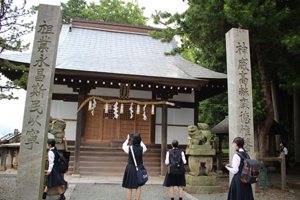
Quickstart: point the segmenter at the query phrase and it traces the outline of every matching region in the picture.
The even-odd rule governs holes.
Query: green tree
[[[299,2],[291,1],[255,0],[189,0],[190,7],[182,14],[177,13],[173,15],[167,12],[158,11],[153,17],[155,23],[167,26],[161,33],[154,32],[150,33],[154,38],[159,38],[163,37],[163,42],[169,42],[175,35],[179,35],[182,39],[181,46],[167,54],[181,53],[187,51],[193,54],[195,63],[213,70],[226,73],[225,33],[229,31],[232,27],[239,28],[248,29],[250,34],[250,42],[253,85],[254,111],[255,121],[263,120],[262,127],[259,138],[260,144],[260,152],[262,156],[266,156],[266,143],[267,135],[273,123],[273,109],[269,85],[269,81],[273,78],[279,79],[282,83],[282,89],[286,85],[292,89],[297,83],[299,75],[293,74],[294,79],[288,79],[289,75],[288,71],[291,73],[298,71],[295,64],[295,52],[299,56],[298,52],[299,46],[299,36],[296,34],[299,26]],[[279,73],[285,74],[279,78]],[[292,45],[292,40],[297,45]],[[288,59],[294,56],[292,60]]]
[[[14,6],[14,0],[1,0],[0,23],[0,53],[3,53],[5,51],[17,51],[21,52],[27,50],[29,47],[29,43],[23,44],[22,40],[22,36],[29,33],[33,30],[33,22],[24,22],[24,16],[30,16],[36,13],[37,7],[32,6],[31,8],[25,10],[26,1],[24,1],[21,7]],[[19,89],[26,86],[28,74],[24,73],[22,77],[13,81],[13,82],[9,81],[4,84],[0,84],[0,99],[16,99],[18,98],[13,96],[13,93],[7,94],[6,93],[13,89]],[[2,70],[10,69],[15,70],[29,71],[25,66],[17,66],[4,60],[5,61],[0,61],[1,69]],[[1,80],[1,74],[0,77]]]
[[[100,0],[99,3],[101,4],[97,4],[94,2],[90,3],[88,6],[84,0],[70,0],[65,4],[61,2],[63,17],[63,23],[67,23],[70,21],[66,17],[93,20],[109,22],[113,22],[127,24],[146,26],[147,17],[143,16],[144,11],[145,7],[139,8],[137,0],[125,4],[125,2],[120,0]]]
[[[84,14],[85,10],[87,9],[87,5],[86,1],[82,0],[70,0],[66,3],[62,3],[61,1],[62,13],[62,23],[65,24],[69,24],[70,22],[68,18],[67,20],[67,17],[74,18],[83,19],[87,19],[88,17],[88,16]]]

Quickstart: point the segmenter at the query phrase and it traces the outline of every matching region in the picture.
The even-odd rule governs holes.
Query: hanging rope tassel
[[[110,103],[114,103],[118,101],[118,102],[123,103],[133,103],[141,105],[149,104],[158,105],[165,104],[173,106],[175,106],[175,103],[168,102],[164,101],[157,101],[159,102],[154,101],[150,102],[146,102],[134,100],[127,100],[113,99],[107,100],[100,97],[99,97],[94,96],[90,97],[83,102],[77,111],[76,114],[91,100],[95,99],[102,102],[107,104]],[[108,104],[107,106],[107,112],[104,113],[108,113]]]

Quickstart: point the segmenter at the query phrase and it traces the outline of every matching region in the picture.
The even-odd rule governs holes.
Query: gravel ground
[[[77,184],[72,192],[70,200],[92,200],[97,199],[102,200],[126,200],[126,189],[121,187],[121,185],[117,184]],[[281,191],[280,174],[277,172],[268,172],[268,178],[271,189],[260,189],[260,193],[256,193],[255,199],[263,200],[280,199],[289,200],[300,199],[300,189],[288,188],[288,191]],[[0,173],[0,200],[13,200],[16,178],[15,172],[8,171],[4,173]],[[222,200],[227,199],[227,193],[229,188],[229,184],[228,177],[226,178],[217,178],[217,183],[222,189],[221,193],[213,194],[190,194],[184,193],[183,199],[187,199],[194,200],[198,199],[205,200]],[[159,185],[146,185],[142,187],[142,191],[141,200],[159,200],[170,199],[169,194],[169,188],[164,187]],[[287,175],[287,180],[300,180],[300,172],[292,172]],[[53,200],[59,197],[58,194],[54,196],[48,196],[46,200]],[[175,199],[178,199],[178,192],[175,187]],[[132,199],[136,198],[135,197],[135,190],[133,190],[133,194]]]

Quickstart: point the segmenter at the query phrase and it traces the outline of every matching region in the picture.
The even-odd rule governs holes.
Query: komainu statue
[[[192,125],[188,126],[188,133],[191,139],[190,143],[193,145],[197,145],[199,144],[201,140],[207,139],[207,143],[206,141],[205,145],[210,145],[211,133],[209,129],[209,125],[205,123],[198,123],[198,127],[194,125]]]
[[[60,119],[58,119],[53,122],[53,120],[51,116],[50,118],[50,122],[48,132],[52,134],[53,136],[54,134],[54,137],[56,144],[60,144],[63,143],[63,138],[65,137],[65,133],[66,123],[64,120]]]

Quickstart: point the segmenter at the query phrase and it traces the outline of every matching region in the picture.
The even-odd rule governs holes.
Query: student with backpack
[[[60,197],[56,200],[65,200],[65,197],[63,192],[62,185],[66,185],[67,183],[63,178],[59,172],[59,165],[58,167],[59,156],[57,150],[55,146],[55,140],[53,139],[49,139],[47,142],[47,146],[49,149],[48,153],[48,157],[49,165],[47,173],[46,186],[42,196],[44,200],[45,199],[46,199],[47,192],[49,191],[49,188],[56,187],[60,195]]]
[[[225,166],[227,170],[234,174],[231,183],[228,195],[228,200],[254,200],[252,191],[251,184],[246,183],[242,182],[240,174],[243,170],[244,157],[245,158],[249,158],[248,154],[245,151],[243,147],[244,146],[244,142],[243,138],[239,137],[236,137],[233,141],[233,145],[237,153],[233,155],[232,163]]]
[[[183,192],[183,186],[186,186],[185,171],[184,166],[187,162],[186,161],[184,152],[178,149],[179,145],[177,139],[173,140],[171,145],[172,147],[173,148],[166,153],[166,157],[165,164],[168,165],[168,171],[165,178],[163,185],[163,186],[168,187],[170,187],[170,192],[171,200],[174,200],[174,186],[178,186],[179,196],[179,200],[182,200]]]

